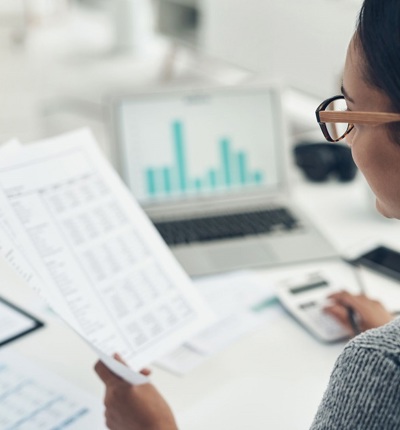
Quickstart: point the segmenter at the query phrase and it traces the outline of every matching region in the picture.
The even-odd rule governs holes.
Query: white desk
[[[320,344],[310,336],[289,316],[283,314],[273,322],[265,325],[210,359],[187,376],[180,378],[159,369],[154,368],[153,381],[165,395],[180,418],[183,428],[193,430],[210,430],[277,429],[281,430],[306,429],[310,424],[328,380],[334,362],[343,347],[343,343],[330,346]],[[63,131],[52,126],[51,117],[44,123],[37,114],[45,99],[83,92],[92,101],[98,101],[107,88],[114,90],[151,83],[156,79],[160,62],[155,56],[137,64],[134,59],[108,58],[84,61],[76,57],[63,58],[59,53],[56,60],[40,50],[26,53],[0,52],[2,60],[0,87],[2,99],[0,136],[9,137],[17,133],[24,141]],[[43,308],[41,302],[25,287],[21,284],[10,270],[2,265],[1,270],[0,294],[35,313],[48,323],[45,328],[14,343],[12,347],[101,398],[104,388],[92,370],[96,357],[73,333]],[[336,246],[345,247],[371,236],[382,239],[400,247],[400,222],[382,220],[368,206],[366,189],[362,183],[312,185],[296,180],[295,198],[316,221]],[[400,295],[400,289],[392,282],[366,272],[364,276],[369,292],[390,300]]]
[[[233,430],[274,428],[282,430],[308,428],[327,383],[334,362],[344,344],[324,345],[317,342],[286,314],[282,314],[274,321],[266,324],[210,359],[185,377],[178,377],[154,367],[153,381],[166,396],[179,416],[183,428],[194,430],[228,428]],[[44,312],[39,300],[21,284],[7,268],[1,267],[2,278],[0,294],[39,314],[48,323],[45,328],[14,343],[13,348],[34,359],[98,396],[102,396],[103,388],[92,370],[96,357],[74,334],[48,312]],[[375,236],[395,245],[400,242],[400,223],[380,219],[366,209],[363,203],[364,185],[360,181],[344,185],[340,184],[315,185],[302,183],[296,188],[296,197],[299,201],[306,196],[304,203],[305,210],[312,210],[315,218],[337,245],[347,245],[366,237],[373,231]],[[369,292],[391,301],[394,296],[400,303],[400,289],[394,282],[365,271],[363,275]]]

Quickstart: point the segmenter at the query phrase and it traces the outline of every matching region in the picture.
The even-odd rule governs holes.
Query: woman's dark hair
[[[359,16],[356,31],[356,37],[363,51],[365,63],[365,68],[364,72],[366,81],[372,86],[382,91],[389,97],[394,111],[400,112],[400,0],[364,0]],[[397,141],[400,141],[400,124],[396,123],[389,127],[390,130]]]

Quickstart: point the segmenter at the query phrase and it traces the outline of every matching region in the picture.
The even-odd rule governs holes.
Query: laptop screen
[[[118,103],[116,111],[116,121],[118,144],[118,156],[123,177],[136,198],[143,204],[188,200],[196,198],[276,190],[282,181],[283,167],[280,106],[276,104],[276,93],[267,89],[232,90],[214,92],[161,94],[126,98]]]

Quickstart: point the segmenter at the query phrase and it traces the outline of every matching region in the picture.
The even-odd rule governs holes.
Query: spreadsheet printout
[[[16,243],[17,238],[14,233],[10,224],[13,224],[13,216],[6,198],[4,194],[0,192],[0,254],[20,277],[27,282],[37,291],[39,291],[39,284],[41,281],[35,271],[31,266],[29,262],[24,255],[23,251],[18,243]],[[16,140],[12,140],[0,146],[0,156],[3,163],[10,157],[21,151],[22,145]]]
[[[11,161],[0,163],[0,184],[13,216],[13,229],[18,232],[18,242],[43,280],[42,293],[66,321],[82,336],[102,352],[110,356],[118,351],[133,369],[137,370],[175,347],[199,330],[206,327],[212,319],[212,313],[194,287],[150,222],[108,163],[101,155],[90,133],[82,131],[28,146]]]

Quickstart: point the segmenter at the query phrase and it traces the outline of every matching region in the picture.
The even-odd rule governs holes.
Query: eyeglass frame
[[[333,143],[343,140],[353,129],[355,124],[369,125],[373,126],[374,125],[386,124],[396,122],[400,122],[400,114],[395,113],[377,112],[351,111],[330,111],[325,110],[334,100],[345,99],[345,95],[337,95],[323,101],[317,108],[315,112],[317,121],[326,140]],[[347,123],[348,127],[344,134],[337,139],[332,139],[325,123]]]

